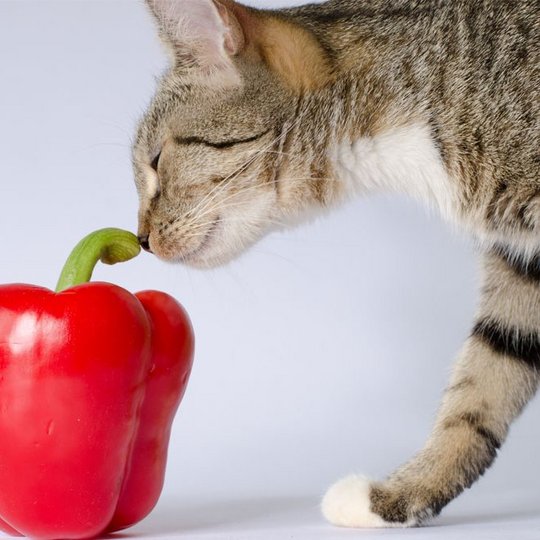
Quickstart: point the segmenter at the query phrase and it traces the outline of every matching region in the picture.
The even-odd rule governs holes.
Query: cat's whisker
[[[220,199],[217,202],[217,196],[207,202],[207,203],[203,208],[199,208],[196,213],[193,208],[188,211],[187,216],[193,217],[198,219],[208,213],[208,208],[215,208],[209,205],[216,203],[221,203],[228,200],[233,197],[237,196],[249,191],[254,190],[260,189],[260,184],[256,184],[254,185],[246,186],[239,189],[233,193],[229,193],[225,198]],[[225,189],[222,191],[226,191]],[[198,208],[198,204],[196,208]]]
[[[207,232],[208,228],[215,224],[215,220],[199,224],[199,223],[194,225],[187,223],[185,225],[186,229],[188,229],[190,233],[194,232],[201,235],[206,232]],[[283,226],[285,224],[283,222],[278,220],[274,220],[270,218],[258,218],[256,221],[257,224],[271,224],[279,226]],[[231,217],[229,218],[225,218],[218,221],[224,223],[246,223],[250,222],[244,218],[237,218]],[[203,233],[199,233],[198,231],[203,231]]]
[[[221,209],[225,207],[223,203],[233,198],[243,195],[252,191],[258,191],[261,186],[257,184],[258,185],[248,186],[239,190],[218,201],[213,200],[209,202],[203,210],[196,215],[191,211],[188,213],[188,217],[192,217],[198,220],[207,215],[212,213],[217,209]],[[294,181],[307,181],[334,182],[338,183],[340,182],[336,179],[325,177],[295,177]],[[209,205],[213,202],[217,203],[212,206]],[[240,200],[239,202],[236,204],[240,204]]]
[[[248,186],[232,193],[222,199],[209,201],[208,205],[203,210],[205,211],[200,212],[195,215],[192,211],[188,212],[187,216],[198,220],[207,215],[214,212],[217,209],[225,208],[224,207],[223,203],[233,198],[243,195],[252,191],[257,191],[261,189],[261,186],[257,184],[258,185]],[[213,203],[215,204],[212,206],[208,206]]]
[[[222,208],[221,204],[229,199],[243,194],[252,190],[257,190],[261,188],[259,184],[252,186],[247,186],[243,189],[239,190],[225,198],[219,201],[219,207]],[[316,181],[328,183],[329,182],[339,183],[341,182],[337,179],[326,177],[295,177],[293,181]],[[218,206],[209,206],[215,199],[215,198],[211,201],[209,201],[206,207],[202,208],[203,212],[199,212],[196,216],[192,208],[189,213],[190,217],[192,215],[198,219],[214,211]]]
[[[201,210],[205,210],[205,208],[201,203],[211,202],[216,199],[220,192],[226,191],[229,186],[232,182],[234,180],[251,165],[256,161],[260,154],[258,152],[253,154],[248,161],[247,161],[229,176],[224,178],[220,183],[216,185],[194,209],[192,209],[192,213],[194,214]]]
[[[266,151],[266,149],[271,148],[279,139],[283,134],[277,136],[264,147],[261,149],[256,151],[237,169],[232,173],[226,177],[212,190],[206,196],[203,201],[209,197],[217,190],[216,188],[222,187],[224,188],[232,178],[235,178],[257,158],[261,153]]]
[[[217,209],[219,209],[227,207],[221,204],[235,197],[240,196],[251,191],[256,191],[260,189],[260,185],[256,185],[252,186],[247,186],[244,188],[216,202],[215,206],[210,206],[211,200],[204,210],[204,211],[193,216],[197,220],[213,212]],[[341,182],[337,179],[324,177],[295,177],[294,181],[316,181],[328,183],[330,182],[339,183]],[[236,205],[241,203],[240,200]]]
[[[226,177],[207,194],[192,211],[195,215],[201,208],[205,208],[201,206],[208,200],[212,200],[219,191],[226,189],[231,182],[235,179],[259,157],[265,153],[270,152],[268,149],[275,145],[280,139],[284,139],[291,130],[299,124],[300,117],[293,122],[278,135],[272,139],[269,143],[261,149],[256,150],[250,157],[250,158],[228,176]]]
[[[208,220],[204,222],[194,222],[196,221],[182,223],[180,228],[185,228],[190,234],[190,236],[183,235],[183,238],[188,238],[196,236],[203,236],[208,232],[208,228],[215,224],[217,220]],[[256,223],[259,224],[270,224],[282,227],[284,223],[276,219],[266,217],[264,218],[257,218]],[[249,221],[244,218],[232,217],[227,217],[223,218],[219,217],[218,222],[229,223],[249,223]],[[234,208],[237,204],[225,205],[229,208]]]
[[[207,234],[206,231],[198,232],[187,231],[186,233],[181,235],[181,241],[189,241],[195,238],[203,241]],[[243,223],[253,229],[254,226],[260,227],[266,224],[262,222],[261,223],[257,222],[254,223],[247,221],[241,223]]]
[[[251,164],[253,160],[251,160],[241,165],[241,166],[228,176],[221,180],[219,184],[216,184],[202,200],[198,204],[196,207],[190,210],[191,213],[196,214],[199,210],[204,209],[203,204],[216,198],[218,192],[225,190],[231,180],[236,178]]]

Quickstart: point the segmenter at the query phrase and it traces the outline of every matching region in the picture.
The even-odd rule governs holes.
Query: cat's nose
[[[147,235],[143,235],[145,236],[138,236],[138,239],[141,247],[146,251],[150,253],[152,253],[149,243],[149,236]]]

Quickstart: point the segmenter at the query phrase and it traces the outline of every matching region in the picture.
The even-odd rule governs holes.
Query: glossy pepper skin
[[[171,424],[186,387],[192,363],[194,340],[191,324],[185,311],[172,297],[158,291],[146,291],[134,295],[115,285],[97,282],[79,285],[59,293],[29,285],[0,285],[0,529],[7,533],[45,539],[91,538],[104,532],[123,529],[143,519],[154,507],[162,490]]]

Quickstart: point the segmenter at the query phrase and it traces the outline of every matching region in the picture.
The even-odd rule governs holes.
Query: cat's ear
[[[218,75],[230,79],[237,77],[232,58],[243,50],[245,43],[245,34],[234,12],[229,1],[209,0],[146,0],[158,24],[162,38],[167,46],[176,66],[200,77],[211,77]]]

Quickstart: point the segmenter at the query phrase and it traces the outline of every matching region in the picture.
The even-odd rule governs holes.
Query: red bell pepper
[[[98,259],[110,264],[130,259],[140,251],[135,235],[115,229],[106,229],[88,236],[77,246],[66,264],[56,292],[30,285],[0,285],[0,529],[7,533],[46,539],[62,538],[69,539],[93,537],[101,533],[125,528],[143,519],[154,507],[162,490],[171,424],[185,389],[191,368],[194,342],[191,324],[185,310],[171,297],[158,291],[146,291],[133,295],[124,289],[108,283],[87,283]]]

